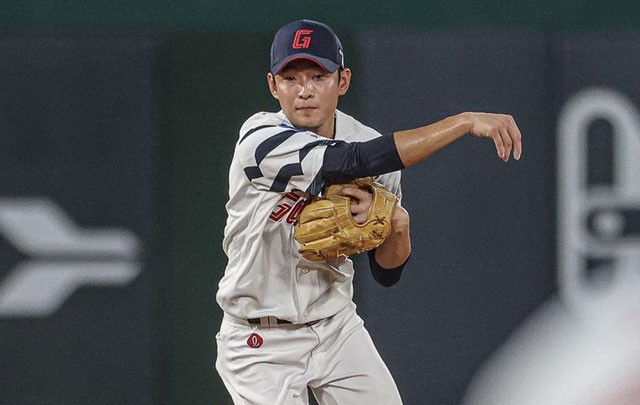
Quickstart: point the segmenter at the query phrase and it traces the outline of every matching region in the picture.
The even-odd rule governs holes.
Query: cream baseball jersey
[[[273,316],[295,323],[304,323],[332,316],[352,301],[353,262],[349,259],[335,259],[322,262],[307,261],[297,251],[300,245],[293,237],[294,224],[309,195],[320,195],[325,180],[322,175],[324,152],[338,142],[364,142],[382,135],[348,115],[336,110],[335,139],[330,139],[293,127],[281,110],[277,113],[260,112],[249,118],[241,128],[229,172],[229,200],[226,206],[228,217],[224,233],[223,248],[228,258],[228,263],[217,294],[217,302],[225,312],[239,318],[255,318]],[[378,181],[400,198],[400,171],[378,176]]]

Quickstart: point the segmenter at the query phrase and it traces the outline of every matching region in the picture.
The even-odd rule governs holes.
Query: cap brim
[[[300,53],[288,57],[281,61],[271,68],[271,73],[275,75],[279,73],[285,66],[295,60],[302,59],[309,60],[319,65],[327,71],[331,73],[335,72],[340,66],[334,62],[327,59],[318,57],[314,55],[304,53]]]

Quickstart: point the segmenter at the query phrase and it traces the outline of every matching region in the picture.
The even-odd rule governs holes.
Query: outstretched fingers
[[[496,149],[496,151],[500,159],[504,160],[505,150],[505,146],[499,129],[493,129],[489,134],[489,136],[494,142]]]
[[[499,116],[497,124],[489,131],[489,136],[495,143],[497,154],[504,162],[508,162],[509,159],[512,153],[516,160],[520,159],[522,152],[522,135],[512,116],[508,115]]]
[[[514,159],[519,160],[522,153],[522,136],[520,131],[515,121],[512,116],[508,116],[509,120],[511,126],[509,132],[511,134],[513,141]]]
[[[513,145],[513,142],[510,135],[507,127],[502,127],[499,132],[504,146],[504,152],[502,156],[502,160],[507,163],[510,157]]]

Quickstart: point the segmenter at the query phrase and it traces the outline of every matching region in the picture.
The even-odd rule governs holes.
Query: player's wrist
[[[451,117],[454,121],[454,127],[460,127],[462,134],[460,135],[465,135],[472,132],[473,126],[473,120],[472,113],[468,112],[463,112],[458,114]]]
[[[376,249],[374,254],[375,260],[382,269],[394,269],[404,264],[411,254],[411,244],[409,239],[398,240],[394,240],[394,237],[390,237],[387,241]]]

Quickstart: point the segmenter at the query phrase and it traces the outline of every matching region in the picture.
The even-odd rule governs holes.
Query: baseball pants
[[[361,319],[355,312],[355,304],[352,303],[332,317],[310,326],[288,324],[273,326],[250,325],[247,321],[225,314],[220,331],[216,336],[218,351],[216,368],[235,404],[275,405],[286,404],[297,405],[308,404],[307,385],[311,390],[320,405],[355,405],[359,404],[374,405],[393,405],[402,403],[398,390],[390,373],[376,349]]]

